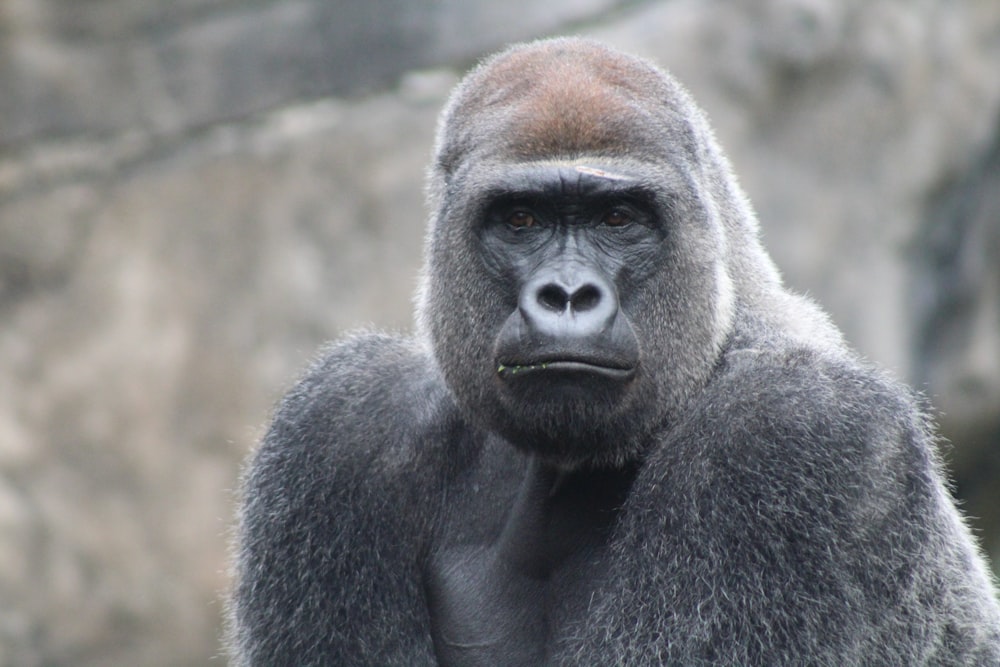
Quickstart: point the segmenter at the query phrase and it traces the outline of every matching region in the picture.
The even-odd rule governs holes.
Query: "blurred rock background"
[[[458,75],[483,55],[512,40],[567,33],[587,34],[655,59],[685,82],[708,112],[760,214],[767,244],[792,285],[822,301],[857,349],[924,391],[950,441],[943,450],[967,509],[992,556],[1000,559],[1000,5],[993,0],[658,0],[493,0],[475,3],[452,0],[4,0],[0,5],[0,665],[221,665],[218,643],[228,535],[239,466],[266,422],[272,405],[323,341],[358,325],[408,329],[423,232],[422,180],[437,112]]]

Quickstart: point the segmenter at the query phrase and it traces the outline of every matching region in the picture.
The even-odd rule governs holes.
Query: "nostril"
[[[619,306],[614,284],[595,271],[585,272],[581,270],[570,276],[554,275],[548,272],[523,286],[518,296],[518,310],[525,334],[533,340],[546,341],[554,345],[561,345],[560,341],[589,339],[593,336],[595,340],[606,335],[616,320]]]
[[[588,311],[598,306],[602,297],[601,292],[598,287],[592,284],[587,284],[575,291],[569,298],[572,311],[580,312]]]
[[[570,301],[570,297],[564,289],[558,285],[549,283],[538,290],[537,295],[538,303],[547,309],[552,311],[561,312],[565,310]]]
[[[560,313],[569,310],[575,312],[586,312],[595,308],[601,303],[602,295],[600,288],[593,284],[589,283],[582,286],[571,293],[557,283],[548,283],[537,290],[537,302],[544,308],[550,311]]]

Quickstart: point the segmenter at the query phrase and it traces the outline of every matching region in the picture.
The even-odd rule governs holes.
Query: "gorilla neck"
[[[497,557],[512,566],[518,572],[536,579],[546,580],[569,558],[575,554],[603,545],[619,508],[624,503],[638,468],[634,465],[618,468],[580,468],[567,471],[533,457],[507,521],[496,545]]]
[[[440,664],[452,667],[459,665],[545,665],[550,626],[561,610],[574,604],[567,601],[567,591],[581,591],[587,587],[572,576],[576,573],[587,579],[587,568],[580,563],[596,562],[607,541],[619,509],[624,503],[639,467],[562,470],[533,457],[499,536],[492,545],[451,547],[436,555],[429,565],[426,578],[435,649]]]

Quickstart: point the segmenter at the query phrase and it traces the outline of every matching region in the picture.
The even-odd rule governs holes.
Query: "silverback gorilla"
[[[907,392],[855,356],[815,305],[787,291],[758,240],[757,222],[702,114],[678,83],[651,64],[588,41],[556,39],[514,47],[484,62],[458,86],[441,118],[429,186],[432,212],[415,337],[358,334],[330,347],[285,398],[245,474],[231,609],[231,649],[240,665],[740,665],[1000,665],[1000,612],[992,579],[942,480],[928,424]]]

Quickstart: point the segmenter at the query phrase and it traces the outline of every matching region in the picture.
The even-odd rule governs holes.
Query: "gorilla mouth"
[[[537,375],[553,376],[558,375],[566,376],[579,375],[599,376],[609,380],[620,382],[626,382],[634,376],[636,371],[635,367],[602,360],[591,360],[567,358],[562,360],[557,358],[530,362],[506,362],[498,364],[497,373],[501,379],[508,380],[518,377]]]

